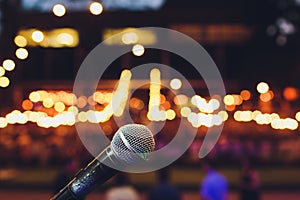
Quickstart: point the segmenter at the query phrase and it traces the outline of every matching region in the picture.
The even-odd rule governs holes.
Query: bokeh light
[[[5,73],[5,69],[4,68],[0,66],[0,76],[3,76]]]
[[[226,105],[231,106],[229,105],[234,105],[235,100],[233,96],[231,95],[226,95],[223,100],[225,104]]]
[[[55,4],[57,5],[54,5],[52,10],[54,15],[58,17],[61,17],[65,15],[66,13],[66,9],[64,5],[60,4]]]
[[[135,44],[137,45],[134,45],[132,49],[132,53],[136,56],[142,56],[144,54],[145,50],[144,46],[139,44]]]
[[[26,38],[20,35],[17,35],[14,40],[15,44],[19,47],[25,47],[27,45],[27,41]]]
[[[91,3],[89,8],[90,12],[94,15],[100,15],[103,11],[103,7],[101,3],[97,2],[92,2],[94,3]]]
[[[14,61],[10,59],[7,59],[3,61],[3,65],[2,63],[4,69],[8,71],[11,71],[15,69],[15,62]]]
[[[26,59],[28,56],[28,51],[24,48],[21,48],[17,49],[15,53],[17,57],[18,58],[22,60]]]
[[[37,30],[33,32],[31,36],[33,40],[33,41],[38,43],[43,41],[44,40],[44,36],[43,32],[42,32],[38,30]]]
[[[177,78],[175,78],[170,81],[170,85],[172,89],[177,90],[181,88],[182,84],[181,80]]]
[[[268,84],[264,82],[260,82],[257,86],[257,88],[256,88],[258,92],[262,94],[268,92],[269,88],[269,85]]]
[[[6,77],[2,77],[4,76],[0,77],[0,87],[3,87],[4,88],[9,86],[10,82],[10,80]]]

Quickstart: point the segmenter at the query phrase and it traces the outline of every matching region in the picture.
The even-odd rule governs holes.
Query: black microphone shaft
[[[80,200],[84,199],[87,194],[93,190],[96,186],[105,182],[113,176],[117,174],[119,171],[108,166],[102,163],[111,163],[115,165],[120,165],[122,164],[112,151],[110,145],[92,161],[88,164],[86,168],[82,169],[70,183],[57,194],[49,200]]]

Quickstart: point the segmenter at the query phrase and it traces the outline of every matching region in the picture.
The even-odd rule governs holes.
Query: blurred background
[[[64,170],[73,175],[93,158],[81,142],[76,132],[75,123],[82,123],[88,131],[90,123],[99,124],[110,139],[119,127],[111,117],[113,113],[104,109],[110,104],[115,86],[123,73],[131,73],[126,69],[131,69],[139,65],[149,63],[160,63],[170,66],[183,74],[193,87],[197,95],[189,96],[184,94],[185,84],[177,77],[161,78],[168,86],[157,90],[159,106],[150,104],[157,96],[148,96],[151,84],[137,89],[130,98],[124,100],[135,123],[148,124],[152,121],[166,121],[165,126],[155,140],[161,146],[168,143],[173,137],[178,127],[178,122],[185,123],[187,134],[196,130],[197,135],[193,143],[181,158],[172,164],[168,169],[170,175],[169,180],[181,193],[184,199],[200,199],[198,191],[204,175],[198,153],[208,128],[224,125],[222,134],[210,155],[216,167],[228,180],[230,192],[230,199],[239,199],[238,195],[241,187],[242,161],[247,160],[253,165],[259,177],[262,199],[299,199],[300,171],[300,140],[299,136],[300,106],[299,102],[300,44],[300,0],[227,0],[190,0],[186,1],[170,0],[44,0],[0,0],[0,179],[0,199],[48,199],[54,192],[58,175]],[[189,62],[179,56],[166,51],[143,48],[157,42],[157,36],[154,32],[136,30],[140,27],[162,27],[172,29],[188,35],[203,46],[215,62],[223,78],[226,89],[226,97],[217,95],[209,97],[205,82]],[[89,96],[77,96],[72,93],[74,80],[81,64],[90,51],[105,39],[106,46],[115,46],[130,45],[132,51],[116,59],[105,71],[95,93]],[[137,188],[143,199],[147,199],[148,192],[159,180],[157,172],[141,174],[127,174],[128,180]],[[101,199],[108,188],[117,181],[113,179],[96,189],[87,199]],[[106,40],[114,34],[127,31],[121,38],[114,40]],[[160,72],[156,70],[149,72],[149,80],[159,76]],[[102,114],[103,118],[95,120],[89,115],[97,112]],[[157,108],[164,111],[159,114],[148,114]],[[121,91],[128,90],[123,84]],[[115,116],[122,118],[122,112]],[[225,105],[223,110],[219,105]]]

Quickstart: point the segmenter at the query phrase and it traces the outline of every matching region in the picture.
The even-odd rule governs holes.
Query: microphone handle
[[[67,186],[66,186],[58,193],[53,197],[49,200],[83,200],[87,194],[93,190],[96,186],[105,182],[113,176],[117,174],[119,171],[108,166],[102,163],[121,164],[119,160],[115,155],[109,146],[92,161],[88,164],[86,168],[80,170],[72,181],[69,182]]]

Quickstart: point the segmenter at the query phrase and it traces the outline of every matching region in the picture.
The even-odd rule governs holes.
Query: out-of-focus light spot
[[[89,98],[87,100],[88,104],[92,106],[95,106],[97,103],[94,101],[93,96],[89,96]]]
[[[167,119],[169,120],[173,120],[176,116],[176,114],[174,110],[169,109],[169,110],[166,111]]]
[[[8,125],[7,120],[6,118],[2,117],[0,117],[0,128],[4,128]]]
[[[42,32],[38,30],[37,30],[33,32],[31,36],[33,40],[33,41],[38,43],[43,41],[44,40],[44,36],[43,32]]]
[[[73,114],[76,115],[77,115],[79,110],[78,109],[78,108],[74,106],[70,106],[67,110],[69,112],[75,113]]]
[[[184,107],[182,108],[181,109],[180,113],[181,115],[181,116],[185,117],[189,117],[187,116],[191,113],[191,109],[188,107]]]
[[[234,114],[234,119],[237,121],[241,121],[241,111],[236,111]]]
[[[250,99],[251,98],[251,94],[249,90],[242,90],[240,93],[240,95],[244,101],[246,101]]]
[[[17,57],[18,58],[22,60],[26,59],[28,56],[28,51],[24,48],[21,48],[17,49],[15,53]]]
[[[228,113],[225,111],[220,111],[219,113],[218,111],[218,115],[222,118],[223,121],[227,121],[228,117]]]
[[[226,110],[229,111],[234,111],[236,107],[235,105],[225,105]]]
[[[15,37],[14,41],[17,46],[21,47],[25,47],[27,45],[27,41],[26,38],[20,35],[19,35]]]
[[[175,78],[170,81],[170,85],[172,89],[177,90],[181,88],[182,84],[181,80],[176,78]]]
[[[103,7],[101,3],[97,2],[92,2],[94,3],[91,3],[89,8],[90,12],[94,15],[100,15],[103,11]]]
[[[27,111],[32,109],[33,108],[33,104],[30,100],[26,99],[28,100],[24,100],[22,103],[22,107],[24,110],[28,110]]]
[[[32,92],[30,93],[29,98],[31,101],[35,103],[41,100],[41,95],[37,92],[33,91],[35,92]]]
[[[286,87],[283,92],[283,95],[285,99],[289,101],[293,101],[297,99],[299,97],[299,93],[298,89],[297,89],[293,87]]]
[[[240,114],[240,120],[246,122],[248,122],[252,120],[252,112],[250,111],[242,111]]]
[[[226,95],[223,100],[226,106],[227,104],[229,106],[234,105],[234,101],[235,103],[234,98],[232,95]]]
[[[252,112],[252,119],[255,120],[256,120],[256,118],[257,116],[262,114],[261,111],[255,110],[256,111]]]
[[[57,5],[54,5],[52,10],[54,15],[58,17],[61,17],[65,15],[66,13],[66,9],[64,5],[60,4],[55,4]]]
[[[179,95],[176,95],[173,100],[176,105],[186,105],[188,102],[188,97],[185,95],[181,95],[183,94]]]
[[[6,77],[2,77],[4,76],[0,77],[0,87],[3,87],[4,88],[9,86],[10,82],[10,80]]]
[[[144,102],[142,100],[135,98],[131,98],[129,102],[129,106],[132,108],[139,110],[142,110],[144,107]]]
[[[58,103],[55,103],[54,108],[57,112],[63,112],[65,110],[65,106],[64,103],[60,102],[56,102]]]
[[[283,119],[283,122],[284,128],[292,130],[294,130],[298,128],[298,122],[296,120],[289,118],[285,118],[287,119]]]
[[[15,66],[15,62],[14,61],[10,59],[7,59],[3,61],[3,65],[2,63],[4,69],[8,71],[10,71],[14,70]]]
[[[191,99],[191,103],[199,108],[200,110],[204,108],[207,104],[205,99],[198,95],[194,95]]]
[[[260,100],[264,102],[268,102],[268,101],[272,100],[272,96],[270,92],[268,92],[260,94]]]
[[[258,92],[262,94],[268,92],[269,88],[269,85],[268,84],[264,82],[260,82],[257,86],[257,88],[256,88]]]
[[[72,35],[68,33],[60,33],[57,37],[57,39],[60,44],[69,45],[69,46],[73,44],[74,43],[74,39]]]
[[[80,112],[78,115],[78,120],[81,122],[85,122],[89,119],[87,119],[87,115],[86,112]]]
[[[132,49],[132,53],[136,56],[142,56],[144,54],[145,50],[144,46],[139,44],[135,44],[137,45],[134,45]]]
[[[122,36],[122,42],[125,44],[133,44],[138,42],[138,35],[134,32],[127,32],[129,33],[124,33]]]
[[[232,95],[234,99],[234,105],[241,105],[243,101],[242,97],[239,95]]]
[[[87,98],[85,96],[81,96],[77,99],[76,103],[77,107],[82,108],[86,106],[87,102]]]
[[[0,76],[3,76],[5,73],[5,69],[4,68],[0,66]]]
[[[43,102],[43,106],[46,108],[51,108],[54,104],[53,99],[48,97],[44,99]]]
[[[300,122],[300,111],[298,112],[297,112],[295,116],[296,120]]]
[[[216,99],[211,99],[210,101],[209,99],[208,106],[212,108],[212,110],[216,110],[219,109],[220,105],[220,102]]]

